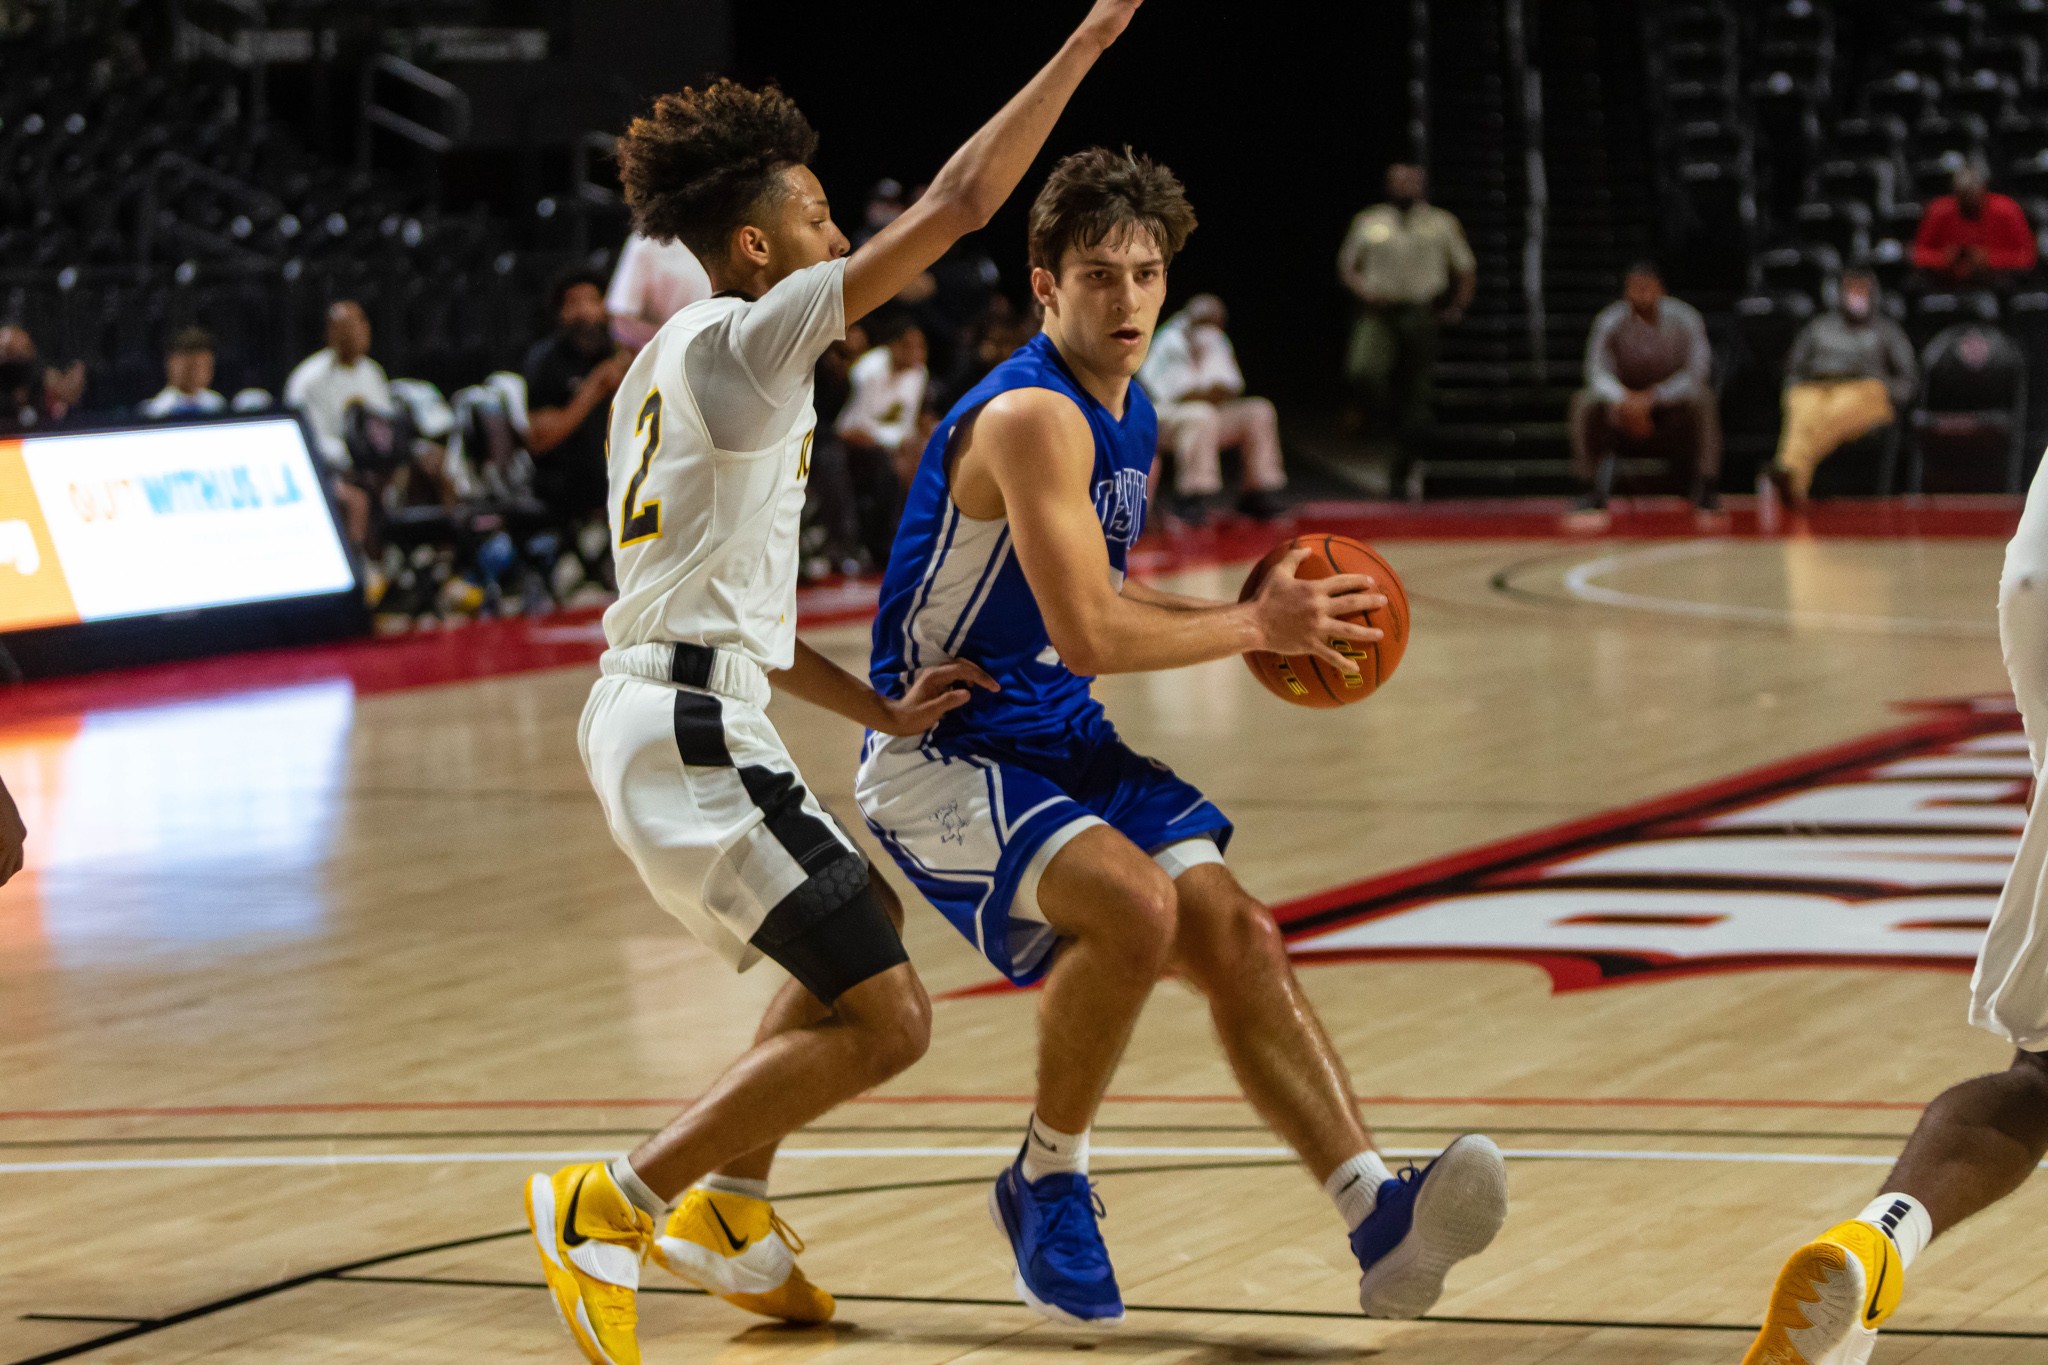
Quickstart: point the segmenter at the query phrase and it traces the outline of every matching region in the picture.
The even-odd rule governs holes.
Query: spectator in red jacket
[[[1966,165],[1955,172],[1953,194],[1936,199],[1927,208],[1915,239],[1913,263],[1933,284],[1994,286],[2012,275],[2031,269],[2037,260],[2036,241],[2022,209],[2011,197],[1989,191],[1982,171]]]

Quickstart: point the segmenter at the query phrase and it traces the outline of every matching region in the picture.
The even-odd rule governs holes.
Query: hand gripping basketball
[[[1330,709],[1366,698],[1392,674],[1406,648],[1409,607],[1403,586],[1391,567],[1368,546],[1341,536],[1313,536],[1287,541],[1272,550],[1248,576],[1239,600],[1258,600],[1261,625],[1266,629],[1267,648],[1245,654],[1248,666],[1268,689],[1291,704]]]

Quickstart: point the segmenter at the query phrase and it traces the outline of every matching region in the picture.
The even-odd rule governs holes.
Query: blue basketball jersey
[[[915,671],[953,658],[976,662],[1002,685],[996,694],[975,688],[972,702],[948,715],[930,738],[942,747],[977,736],[1014,737],[1066,731],[1101,714],[1089,691],[1090,679],[1068,670],[1053,647],[1034,596],[1015,555],[1006,520],[979,521],[962,515],[949,496],[946,462],[958,425],[1001,392],[1042,387],[1068,396],[1087,417],[1094,437],[1093,501],[1104,535],[1115,586],[1121,588],[1128,554],[1144,526],[1147,476],[1154,458],[1158,423],[1151,403],[1137,383],[1130,384],[1121,422],[1079,384],[1042,332],[1000,364],[948,413],[927,444],[906,500],[884,581],[873,636],[871,684],[886,695],[901,696]]]

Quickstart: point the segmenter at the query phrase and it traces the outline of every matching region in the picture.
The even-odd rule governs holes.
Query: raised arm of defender
[[[1288,654],[1312,653],[1345,672],[1356,672],[1356,664],[1330,646],[1335,638],[1366,644],[1381,639],[1381,631],[1341,619],[1385,604],[1370,578],[1353,574],[1304,581],[1293,574],[1306,550],[1285,561],[1250,602],[1197,604],[1193,599],[1116,592],[1092,495],[1093,441],[1087,420],[1069,399],[1045,389],[1018,389],[1000,395],[983,408],[959,439],[953,499],[965,515],[982,519],[1007,518],[1018,558],[1057,652],[1073,672],[1090,675],[1171,669],[1262,648]]]
[[[853,322],[898,295],[960,238],[985,226],[1021,181],[1086,72],[1121,33],[1143,0],[1097,0],[1087,17],[1044,68],[947,161],[920,200],[853,254],[848,262],[843,285],[846,322]]]

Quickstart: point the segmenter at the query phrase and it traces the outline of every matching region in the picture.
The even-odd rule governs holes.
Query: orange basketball
[[[1364,700],[1391,677],[1403,656],[1409,633],[1409,605],[1402,583],[1390,565],[1370,547],[1341,535],[1312,535],[1291,539],[1275,547],[1251,571],[1240,594],[1241,601],[1253,598],[1273,565],[1298,546],[1308,546],[1311,554],[1295,569],[1298,577],[1309,580],[1336,574],[1369,574],[1388,606],[1351,619],[1384,631],[1384,638],[1376,643],[1331,642],[1336,649],[1359,662],[1360,674],[1349,676],[1312,655],[1285,656],[1262,650],[1243,655],[1253,674],[1280,699],[1303,707],[1332,708]]]

